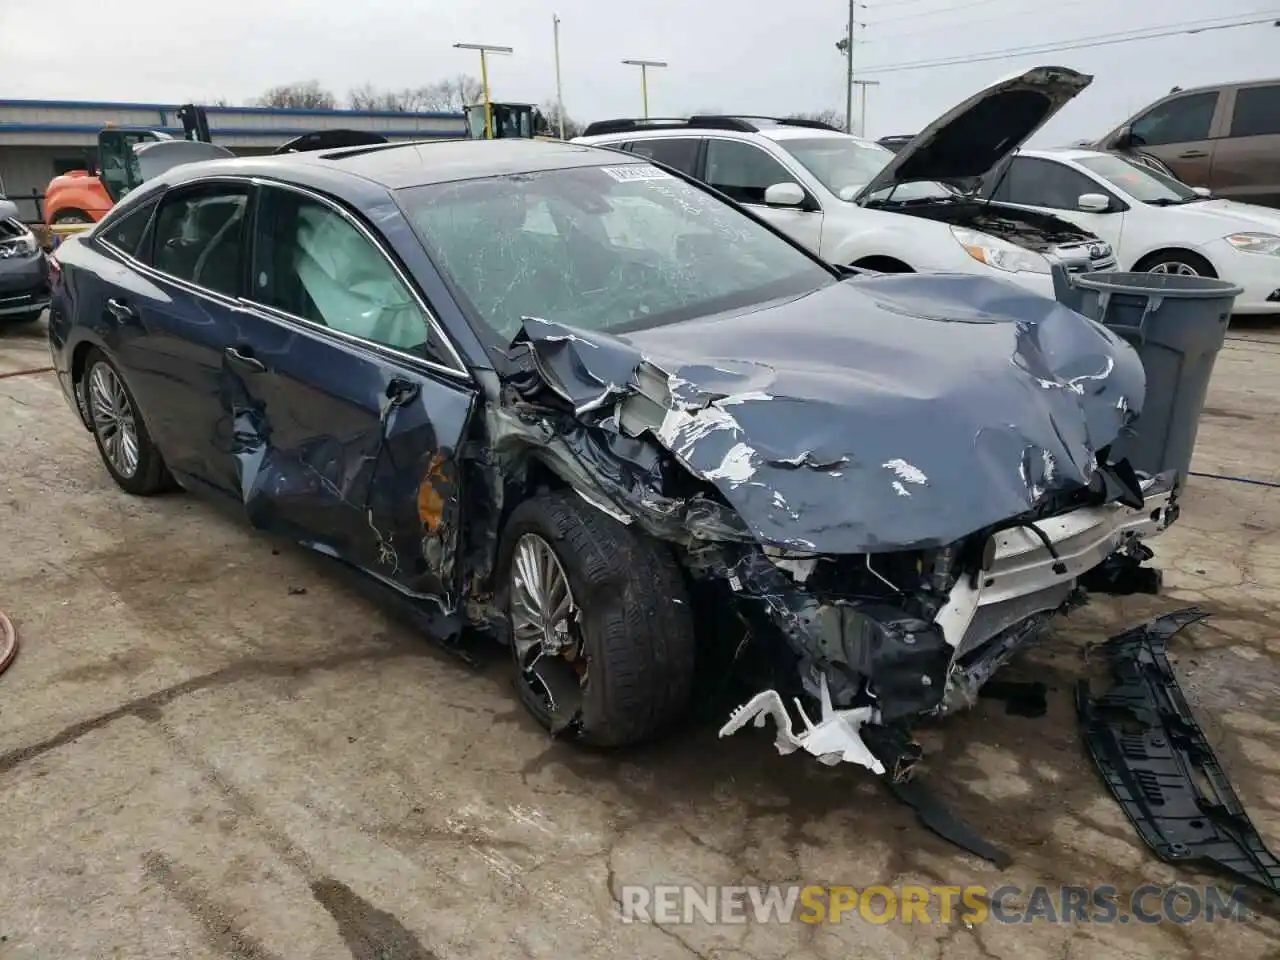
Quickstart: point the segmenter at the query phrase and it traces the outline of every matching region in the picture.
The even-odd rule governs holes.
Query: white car
[[[990,178],[986,187],[995,201],[1032,211],[1052,213],[1100,236],[1112,245],[1122,270],[1218,277],[1244,288],[1233,309],[1236,314],[1280,314],[1280,210],[1222,199],[1213,199],[1204,189],[1192,188],[1145,165],[1116,154],[1083,149],[1022,150],[1010,160],[1005,171]]]
[[[1092,77],[1059,67],[1040,67],[994,84],[946,113],[895,153],[871,141],[854,137],[815,121],[737,116],[710,116],[671,120],[611,120],[595,122],[575,141],[613,147],[640,154],[710,184],[830,262],[890,272],[945,272],[986,274],[1012,280],[1042,295],[1053,297],[1050,263],[1061,262],[1072,272],[1115,269],[1110,248],[1091,233],[1055,215],[1021,210],[971,196],[983,179],[1091,81]]]

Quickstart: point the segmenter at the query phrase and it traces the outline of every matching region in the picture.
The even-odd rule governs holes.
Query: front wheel
[[[152,440],[134,399],[118,369],[102,352],[94,348],[87,358],[84,370],[83,393],[89,414],[92,433],[105,466],[115,482],[126,492],[140,496],[148,496],[162,491],[170,485],[170,477],[159,452]]]
[[[499,562],[503,605],[507,614],[517,690],[523,703],[543,726],[555,733],[568,732],[595,746],[620,746],[651,739],[679,718],[690,702],[694,672],[695,642],[693,619],[680,569],[665,545],[615,521],[568,491],[540,495],[517,506],[505,528]]]
[[[1217,274],[1212,265],[1204,258],[1189,251],[1172,251],[1150,255],[1135,267],[1135,271],[1180,276],[1199,276],[1216,278]]]

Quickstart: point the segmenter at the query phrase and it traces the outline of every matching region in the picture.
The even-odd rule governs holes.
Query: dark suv
[[[1149,106],[1091,146],[1102,149],[1154,155],[1188,185],[1209,188],[1217,197],[1280,208],[1280,78],[1176,90]]]

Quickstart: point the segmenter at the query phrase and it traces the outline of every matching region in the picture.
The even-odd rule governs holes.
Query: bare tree
[[[841,112],[834,109],[826,109],[821,111],[807,112],[799,112],[788,115],[788,119],[809,120],[824,123],[841,131],[845,131],[845,118]]]
[[[322,88],[316,80],[279,85],[270,89],[258,98],[254,105],[266,107],[302,109],[317,109],[328,110],[337,108],[337,101],[332,93]]]
[[[425,88],[393,90],[381,90],[370,84],[366,84],[349,92],[348,101],[351,109],[367,111],[396,112],[419,112],[429,109],[429,98]]]
[[[481,82],[473,76],[461,74],[454,78],[442,80],[419,89],[416,93],[420,95],[422,102],[421,109],[433,111],[460,112],[465,105],[483,102],[484,93]]]
[[[545,100],[539,108],[548,125],[552,136],[560,136],[559,123],[559,106],[555,100]],[[566,139],[579,136],[584,128],[570,117],[566,112],[564,116],[564,135]]]

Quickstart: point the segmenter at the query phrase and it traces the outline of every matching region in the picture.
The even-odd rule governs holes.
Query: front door
[[[1139,151],[1153,155],[1167,165],[1179,179],[1192,186],[1210,187],[1217,140],[1211,139],[1221,94],[1216,90],[1184,95],[1163,101],[1132,122],[1130,129],[1132,144]]]
[[[757,146],[746,142],[711,137],[707,139],[704,181],[739,203],[749,206],[751,211],[816,254],[821,255],[823,214],[806,189],[807,203],[805,208],[767,206],[764,201],[767,188],[778,183],[799,183],[797,178],[776,159]]]
[[[234,430],[228,456],[253,525],[285,535],[349,563],[414,595],[453,599],[458,594],[455,564],[462,498],[459,454],[468,431],[475,393],[468,376],[448,357],[440,329],[383,250],[339,206],[283,188],[261,187],[253,231],[249,297],[256,305],[225,349],[229,385],[222,398]]]

